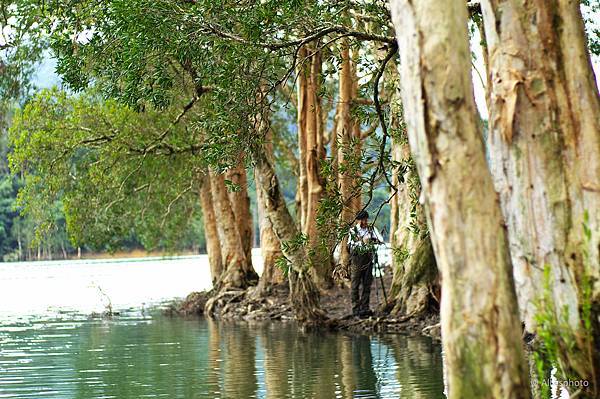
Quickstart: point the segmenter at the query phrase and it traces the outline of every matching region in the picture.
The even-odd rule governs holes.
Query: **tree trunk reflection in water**
[[[344,397],[354,397],[357,392],[364,394],[376,394],[378,391],[378,384],[377,377],[374,370],[373,359],[371,349],[371,341],[370,337],[362,335],[352,335],[343,337],[340,342],[341,384],[341,390]]]
[[[413,337],[408,340],[405,336],[397,335],[391,335],[383,338],[383,342],[392,349],[392,353],[396,363],[396,376],[401,387],[403,387],[401,392],[402,398],[413,399],[422,399],[441,398],[445,397],[444,392],[442,358],[441,352],[437,350],[431,339],[426,337]]]
[[[440,346],[425,338],[385,335],[374,337],[327,332],[302,333],[294,323],[262,323],[244,324],[219,322],[211,319],[149,318],[138,319],[122,315],[110,320],[87,320],[75,323],[45,319],[35,323],[34,328],[23,328],[23,324],[11,324],[18,329],[1,331],[4,369],[0,376],[0,397],[31,397],[39,395],[40,387],[54,391],[53,397],[97,398],[102,397],[133,398],[148,397],[199,398],[315,398],[324,399],[360,397],[410,397],[419,393],[433,399],[441,398],[442,387]]]
[[[283,326],[276,326],[272,324],[266,324],[261,327],[261,341],[264,352],[264,363],[265,383],[267,392],[266,399],[276,399],[290,397],[292,392],[290,384],[288,380],[288,363],[289,350],[288,343],[280,338],[279,333]]]
[[[220,391],[220,381],[222,373],[220,357],[221,355],[221,345],[220,334],[218,324],[213,318],[206,318],[208,329],[208,348],[207,352],[208,356],[208,370],[206,383],[208,392],[216,394]]]
[[[230,398],[238,397],[242,398],[249,398],[255,395],[258,388],[256,366],[256,349],[254,332],[250,331],[250,326],[246,324],[222,324],[221,335],[221,340],[223,348],[223,365],[224,369],[223,398]]]

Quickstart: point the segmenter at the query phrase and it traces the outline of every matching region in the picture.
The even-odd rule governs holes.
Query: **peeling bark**
[[[545,2],[482,1],[490,67],[490,129],[489,142],[492,173],[507,222],[518,295],[527,330],[537,330],[536,315],[555,313],[557,326],[564,320],[568,321],[575,343],[560,349],[561,362],[568,373],[590,381],[596,394],[600,391],[600,326],[598,310],[600,299],[600,100],[585,41],[585,35],[578,2],[561,0]],[[591,332],[585,333],[582,310],[591,305]],[[549,268],[551,279],[551,293],[545,287],[544,268]],[[544,302],[543,308],[537,308],[542,295],[550,295],[553,300]],[[589,238],[584,233],[584,223],[589,229]],[[587,299],[586,288],[593,292]]]
[[[300,232],[288,210],[273,166],[262,151],[255,151],[252,158],[255,163],[255,173],[258,184],[257,189],[262,190],[265,200],[265,211],[268,218],[278,239],[282,244],[282,252],[289,266],[288,277],[290,288],[290,297],[296,319],[301,325],[311,325],[317,323],[324,318],[324,314],[319,305],[319,292],[309,272],[309,260],[304,246],[295,244],[299,238]]]
[[[470,56],[467,31],[467,9],[464,1],[454,0],[443,2],[432,0],[391,0],[391,9],[402,61],[401,66],[402,99],[408,126],[409,143],[417,166],[424,195],[428,224],[435,254],[442,277],[441,327],[443,344],[448,371],[449,398],[530,398],[527,364],[522,349],[520,324],[509,251],[500,208],[486,164],[481,134],[478,129],[470,71]]]
[[[206,244],[206,248],[208,256],[211,273],[212,284],[215,285],[223,270],[223,265],[216,221],[212,198],[210,180],[207,172],[202,181],[202,186],[199,193],[203,217],[204,232]]]
[[[402,108],[398,90],[390,97],[392,114],[390,120],[390,124],[395,134],[392,138],[392,158],[400,167],[394,168],[392,178],[397,190],[396,196],[391,200],[392,223],[390,232],[391,236],[393,278],[390,290],[391,306],[393,306],[391,313],[409,317],[425,315],[433,310],[439,302],[439,277],[430,237],[428,233],[424,209],[419,201],[421,191],[418,174],[411,157],[406,130],[403,125]],[[387,78],[399,84],[398,70],[392,70]]]
[[[211,170],[209,172],[212,198],[217,224],[218,235],[221,246],[221,252],[224,270],[215,287],[219,290],[229,288],[245,288],[256,283],[259,278],[253,269],[251,263],[247,260],[243,247],[241,234],[240,234],[233,209],[229,199],[228,191],[225,182],[224,175]]]
[[[320,53],[311,46],[306,45],[300,51],[299,55],[302,59],[307,58],[306,62],[298,69],[298,134],[300,154],[299,191],[300,205],[300,224],[302,233],[308,238],[308,244],[311,253],[312,273],[317,284],[323,287],[329,287],[332,283],[332,264],[330,252],[319,245],[319,233],[316,222],[319,203],[324,194],[324,182],[320,173],[321,162],[325,159],[325,150],[323,140],[323,122],[321,104],[319,96],[322,62]]]
[[[351,57],[348,39],[342,39],[341,66],[339,77],[339,94],[336,116],[335,136],[336,140],[335,154],[337,162],[337,176],[339,184],[339,189],[343,205],[340,216],[341,225],[350,225],[354,220],[356,214],[360,208],[360,191],[357,185],[357,181],[361,170],[357,172],[353,166],[353,162],[360,154],[360,125],[351,115],[351,108],[353,100],[357,97],[357,85],[356,72]],[[345,236],[340,244],[340,264],[346,267],[350,264],[350,255],[347,249],[347,236]]]
[[[243,159],[240,159],[239,164],[230,169],[226,173],[226,178],[239,188],[237,191],[228,191],[229,198],[235,218],[238,230],[241,236],[243,249],[246,259],[249,263],[248,267],[252,268],[253,227],[253,221],[250,209],[250,199],[248,195],[248,190],[247,175]]]
[[[259,182],[255,175],[256,184],[257,188],[256,192],[259,211],[260,237],[260,244],[263,260],[263,271],[259,280],[257,291],[262,294],[267,292],[271,286],[284,283],[285,277],[282,270],[276,265],[277,260],[282,257],[281,245],[274,231],[270,220],[266,214],[266,200],[263,191],[258,188]]]

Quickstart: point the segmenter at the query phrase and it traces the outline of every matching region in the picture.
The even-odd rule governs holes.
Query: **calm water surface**
[[[136,279],[144,266],[123,264],[120,269],[108,264],[81,265],[75,269],[70,265],[41,266],[36,275],[36,266],[7,273],[6,266],[0,266],[0,298],[4,289],[12,291],[32,280],[38,292],[31,292],[25,311],[22,304],[2,301],[0,313],[0,398],[270,398],[443,398],[441,347],[428,338],[397,335],[368,336],[343,333],[303,333],[292,323],[229,323],[200,319],[167,318],[156,311],[140,311],[144,281]],[[160,278],[162,284],[147,282],[154,288],[152,300],[186,295],[191,276],[198,276],[197,265],[186,274],[186,266],[168,261],[150,264],[151,276]],[[112,294],[114,308],[127,304],[129,309],[110,319],[88,316],[87,308],[102,308]],[[43,299],[63,284],[65,274],[70,276],[71,291],[54,293],[69,305],[62,309],[55,298]],[[89,289],[88,296],[78,305],[76,297]],[[166,278],[174,269],[180,274],[178,278]],[[96,293],[98,281],[105,295]],[[124,285],[129,286],[130,296],[122,290]],[[89,288],[90,278],[97,284]],[[92,306],[95,293],[97,304]]]

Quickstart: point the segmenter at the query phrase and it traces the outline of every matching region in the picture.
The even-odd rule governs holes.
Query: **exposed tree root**
[[[290,293],[288,284],[282,284],[269,287],[269,296],[258,295],[254,286],[246,290],[230,289],[215,294],[208,292],[190,294],[186,300],[175,312],[186,315],[193,314],[202,314],[222,320],[259,321],[274,320],[296,322],[298,321],[294,303],[290,299]],[[435,314],[419,317],[391,315],[386,312],[384,304],[377,306],[377,297],[374,293],[371,302],[373,308],[378,308],[375,315],[366,319],[358,319],[349,314],[350,310],[349,289],[345,287],[337,287],[320,293],[320,309],[326,310],[311,314],[314,305],[311,301],[303,302],[302,307],[310,310],[307,314],[314,318],[310,322],[300,323],[304,329],[321,328],[333,330],[344,330],[356,332],[408,332],[418,334],[424,334],[439,339],[439,328],[435,328],[439,322],[439,317]],[[311,288],[298,282],[296,287]]]

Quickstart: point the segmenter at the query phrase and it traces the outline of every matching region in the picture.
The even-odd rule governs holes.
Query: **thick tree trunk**
[[[248,188],[247,175],[243,159],[239,159],[239,164],[227,171],[225,177],[227,179],[237,187],[235,191],[229,191],[229,198],[237,225],[238,230],[241,236],[243,249],[246,259],[249,263],[249,268],[252,268],[253,229],[253,221],[250,209],[250,199],[248,193]]]
[[[589,380],[595,387],[586,394],[594,395],[600,392],[600,324],[598,320],[600,303],[599,281],[600,209],[600,101],[586,46],[582,20],[577,2],[567,1],[523,3],[512,1],[500,2],[487,0],[482,2],[490,65],[490,136],[489,140],[491,168],[507,222],[516,282],[526,328],[531,331],[543,329],[557,340],[564,376]],[[543,325],[537,325],[538,319],[546,319]],[[546,268],[550,281],[543,276]],[[592,324],[585,328],[586,319]],[[591,314],[584,313],[589,306]]]
[[[397,90],[391,97],[391,110],[390,125],[395,133],[392,139],[392,159],[399,166],[393,170],[393,182],[398,190],[391,202],[391,210],[392,226],[390,232],[391,237],[393,277],[390,293],[392,309],[391,313],[409,317],[413,317],[427,314],[437,307],[433,307],[439,300],[439,277],[430,237],[428,233],[424,209],[419,202],[421,188],[417,171],[411,156],[405,127],[403,126],[401,101]],[[394,69],[387,76],[394,83],[399,84],[398,72]]]
[[[282,257],[281,245],[274,231],[271,223],[266,214],[266,199],[263,191],[259,189],[259,181],[255,174],[256,186],[257,187],[256,194],[259,214],[260,234],[260,244],[263,261],[263,271],[259,280],[257,290],[260,294],[267,293],[270,287],[274,285],[285,283],[285,277],[281,268],[276,265],[277,261]]]
[[[231,203],[226,185],[224,175],[211,170],[209,172],[213,205],[217,221],[217,227],[219,239],[221,246],[221,253],[224,270],[216,285],[217,290],[231,288],[245,288],[256,283],[259,278],[248,261],[244,252],[242,239]]]
[[[309,260],[305,248],[299,240],[301,234],[286,206],[274,168],[263,152],[255,151],[252,156],[255,163],[255,173],[258,184],[256,189],[261,190],[265,200],[265,211],[268,218],[278,239],[282,244],[282,252],[289,266],[288,275],[290,287],[290,298],[296,318],[301,324],[308,325],[316,323],[324,317],[319,305],[319,292],[309,272]]]
[[[449,398],[529,398],[528,368],[523,353],[520,324],[508,245],[499,204],[486,163],[481,135],[478,129],[470,71],[470,53],[468,44],[466,3],[462,0],[434,1],[391,0],[391,8],[402,60],[401,69],[402,95],[410,145],[418,170],[424,195],[428,224],[436,257],[442,276],[442,339],[448,371]]]
[[[407,251],[405,260],[395,259],[393,279],[390,291],[390,297],[394,305],[391,314],[399,314],[406,317],[413,317],[430,314],[436,308],[439,298],[435,295],[439,290],[439,283],[437,267],[431,241],[427,235],[423,237],[417,234],[412,234],[412,243],[397,248],[401,251]]]
[[[223,265],[219,238],[214,208],[213,203],[210,178],[207,171],[202,180],[202,186],[199,194],[203,217],[203,223],[205,239],[211,274],[211,278],[213,285],[215,285],[223,270]]]

